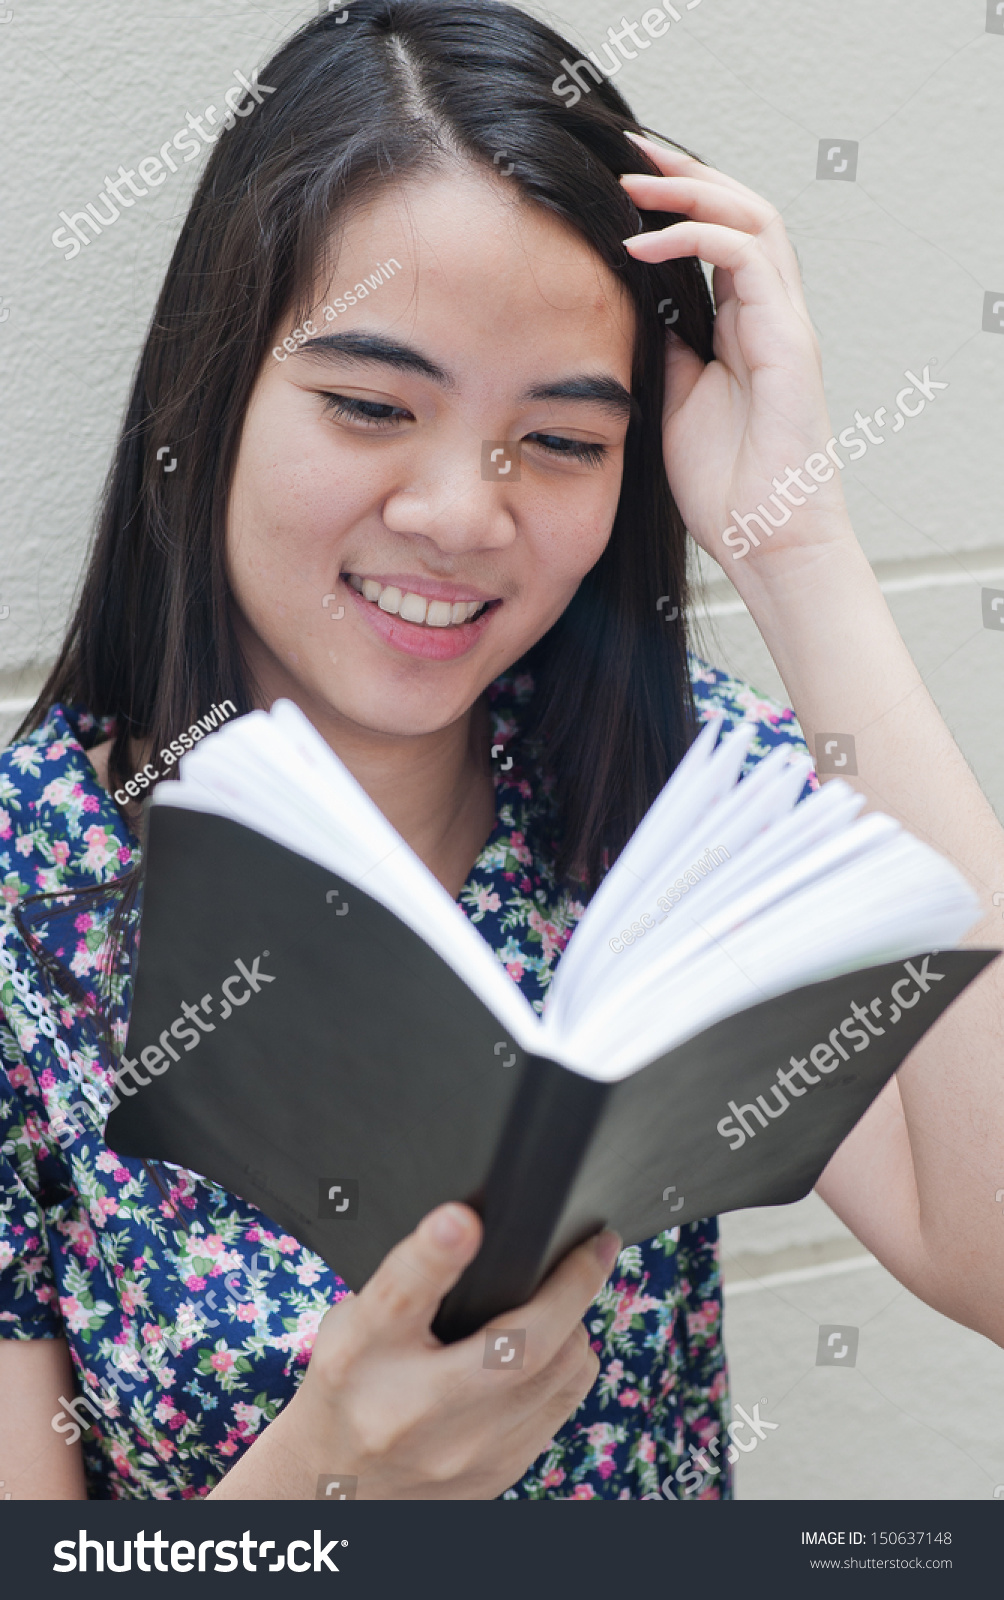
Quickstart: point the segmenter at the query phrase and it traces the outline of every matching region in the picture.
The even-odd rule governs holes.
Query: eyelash
[[[383,403],[356,399],[329,392],[324,392],[326,414],[348,421],[361,422],[370,427],[378,429],[393,424],[399,416],[411,415],[403,408]],[[602,444],[574,440],[550,434],[534,433],[525,437],[555,456],[578,460],[590,466],[599,465],[608,454],[608,447]],[[385,413],[374,416],[373,411]]]

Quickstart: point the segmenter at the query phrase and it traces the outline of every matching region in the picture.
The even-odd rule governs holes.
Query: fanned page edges
[[[723,1018],[775,995],[836,975],[954,945],[981,915],[979,899],[956,867],[880,813],[858,817],[865,800],[838,778],[797,804],[812,763],[786,750],[774,750],[744,781],[738,778],[755,728],[747,722],[719,740],[720,716],[703,729],[588,905],[560,961],[541,1020],[456,902],[412,851],[297,707],[281,700],[267,713],[259,710],[228,724],[181,759],[178,783],[159,786],[150,802],[228,817],[341,876],[389,909],[443,958],[526,1052],[551,1058],[594,1081],[618,1081]]]

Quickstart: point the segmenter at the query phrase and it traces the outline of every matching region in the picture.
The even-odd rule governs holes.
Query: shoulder
[[[746,774],[775,747],[786,746],[799,753],[809,754],[802,732],[792,708],[765,695],[745,681],[690,654],[691,679],[698,718],[703,723],[719,712],[725,712],[723,732],[743,721],[756,723],[756,732],[744,766]],[[813,789],[819,786],[814,771],[809,778],[807,787]]]
[[[0,896],[9,907],[28,894],[105,882],[119,874],[137,859],[136,847],[88,757],[87,746],[101,738],[107,730],[87,714],[55,705],[38,730],[0,752]]]

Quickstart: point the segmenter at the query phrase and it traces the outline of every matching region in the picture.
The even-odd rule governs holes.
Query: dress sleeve
[[[48,1247],[44,1214],[40,1199],[42,1185],[37,1158],[42,1148],[38,1116],[19,1087],[19,1079],[30,1076],[30,1070],[19,1057],[12,1032],[0,1007],[0,1338],[26,1340],[61,1337],[63,1332],[58,1295]]]

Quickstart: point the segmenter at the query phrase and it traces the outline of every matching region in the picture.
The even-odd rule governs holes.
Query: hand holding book
[[[837,779],[796,806],[810,763],[776,752],[738,783],[749,734],[742,727],[715,747],[718,725],[706,727],[593,897],[562,958],[540,1019],[472,925],[295,707],[284,702],[231,723],[181,762],[181,782],[159,788],[151,804],[141,951],[127,1053],[133,1059],[172,1034],[182,1005],[226,989],[234,1004],[225,1024],[193,1034],[178,1058],[113,1112],[107,1138],[121,1153],[168,1159],[224,1183],[318,1251],[350,1286],[359,1289],[393,1245],[439,1202],[466,1200],[485,1218],[485,1243],[436,1320],[442,1338],[463,1337],[505,1308],[524,1302],[564,1253],[608,1222],[630,1243],[717,1211],[800,1198],[918,1039],[995,953],[950,948],[979,915],[978,899],[955,868],[883,815],[857,816],[863,800]],[[233,966],[260,979],[237,989]]]

